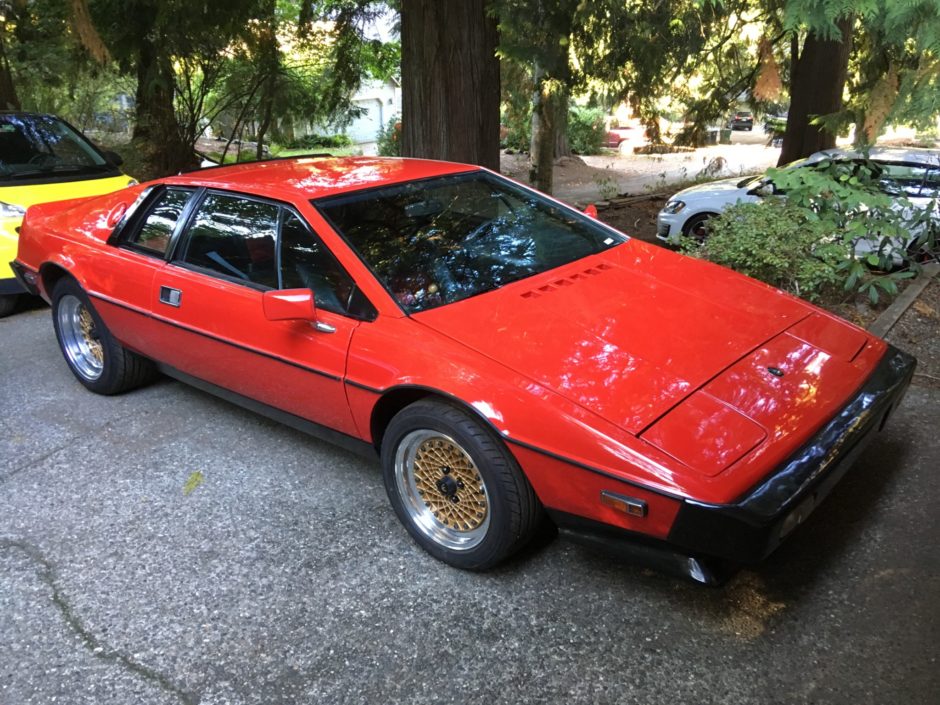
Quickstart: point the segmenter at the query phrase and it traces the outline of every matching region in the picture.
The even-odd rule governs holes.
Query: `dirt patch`
[[[604,185],[608,185],[609,190],[608,197],[618,196],[618,189],[613,179],[614,173],[612,169],[589,166],[580,156],[556,158],[553,169],[553,193],[559,198],[568,201],[567,195],[581,190],[585,187],[596,186],[602,190]],[[505,153],[501,153],[500,166],[501,173],[520,182],[529,184],[529,155],[522,153]],[[626,171],[633,171],[626,166]]]
[[[668,198],[667,194],[652,194],[622,200],[622,202],[612,202],[610,206],[599,210],[599,219],[609,225],[635,238],[649,242],[660,242],[656,239],[657,215],[665,204]]]
[[[924,290],[887,334],[887,340],[919,359],[914,381],[916,385],[940,389],[940,281],[934,279]]]

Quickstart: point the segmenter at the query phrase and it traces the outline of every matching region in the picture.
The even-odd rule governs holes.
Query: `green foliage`
[[[395,115],[380,129],[377,141],[377,148],[379,156],[401,156],[401,116]]]
[[[531,141],[531,110],[518,114],[513,114],[508,112],[504,112],[502,121],[502,125],[506,128],[501,140],[501,147],[519,152],[529,152]]]
[[[316,134],[310,134],[290,141],[286,146],[290,149],[338,148],[339,147],[350,147],[353,143],[349,135],[341,134],[326,135]]]
[[[567,135],[571,149],[578,154],[597,154],[603,144],[606,133],[604,121],[604,112],[597,108],[587,108],[579,106],[572,106],[569,110],[568,118]]]
[[[847,101],[843,110],[819,121],[831,131],[838,131],[852,123],[856,125],[856,141],[861,145],[874,141],[884,124],[897,121],[923,128],[934,126],[940,107],[940,0],[784,0],[782,28],[798,37],[810,31],[826,38],[839,37],[837,22],[844,17],[854,18],[852,45],[847,86]]]
[[[831,295],[836,282],[847,292],[865,294],[876,304],[883,295],[897,295],[899,281],[914,276],[919,269],[915,254],[922,249],[935,251],[937,237],[930,221],[937,205],[917,208],[890,182],[885,180],[880,165],[862,158],[851,162],[825,160],[813,166],[769,170],[764,192],[772,189],[784,197],[767,196],[762,202],[736,205],[709,222],[710,234],[699,251],[697,241],[684,242],[684,249],[812,300]],[[913,238],[915,246],[907,248]]]
[[[604,113],[601,109],[578,106],[571,106],[568,111],[567,136],[570,147],[577,154],[598,154],[606,136]],[[501,123],[506,127],[500,146],[520,152],[528,152],[531,144],[531,105],[527,105],[529,109],[516,112],[509,110],[504,110]]]
[[[690,237],[682,242],[682,249],[688,253],[730,268],[809,300],[821,300],[837,291],[842,280],[838,270],[839,265],[848,254],[847,248],[840,242],[827,239],[819,222],[808,218],[807,210],[782,199],[770,198],[758,203],[741,203],[727,209],[719,216],[709,221],[709,235],[702,245]]]
[[[904,266],[916,266],[905,248],[912,235],[923,230],[924,220],[931,211],[917,208],[888,182],[882,182],[882,167],[863,158],[852,162],[824,160],[810,168],[772,169],[767,172],[776,188],[784,192],[789,203],[802,210],[806,218],[828,240],[840,243],[848,252],[837,266],[846,290],[866,293],[876,303],[883,293],[893,296],[897,293],[897,280],[910,276]],[[860,242],[871,243],[871,252],[859,251]],[[872,275],[871,269],[887,272],[881,275]]]

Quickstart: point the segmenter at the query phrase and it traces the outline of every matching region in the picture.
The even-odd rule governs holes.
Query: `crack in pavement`
[[[78,440],[79,436],[77,436],[67,440],[65,443],[47,452],[38,458],[32,459],[0,476],[0,483],[4,483],[25,470],[30,469],[54,456],[60,452],[70,447],[75,440]]]
[[[83,645],[93,657],[107,662],[119,665],[177,697],[185,705],[198,705],[199,697],[187,692],[173,682],[166,676],[136,661],[131,657],[116,650],[107,648],[98,638],[87,629],[80,618],[73,610],[58,584],[58,577],[54,564],[46,558],[39,548],[26,541],[0,538],[0,549],[12,549],[21,551],[39,566],[39,579],[51,588],[53,605],[58,609],[68,627],[79,637]]]

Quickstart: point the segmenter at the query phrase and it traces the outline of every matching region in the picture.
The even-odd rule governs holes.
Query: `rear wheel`
[[[52,298],[53,321],[60,348],[71,371],[84,386],[94,392],[107,395],[119,393],[141,385],[151,380],[156,375],[152,362],[122,347],[110,333],[86,294],[74,279],[64,278],[54,286]]]
[[[531,487],[508,450],[492,432],[462,410],[441,401],[422,400],[405,408],[392,419],[384,436],[382,447],[382,461],[386,490],[395,512],[416,542],[434,557],[458,568],[480,570],[492,567],[525,545],[534,533],[541,515],[541,507]]]

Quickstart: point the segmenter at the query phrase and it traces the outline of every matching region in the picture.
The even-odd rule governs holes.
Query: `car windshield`
[[[51,116],[9,114],[0,116],[0,181],[42,179],[90,175],[115,170],[91,144],[63,121]]]
[[[625,241],[626,237],[574,210],[560,205],[485,171],[419,181],[319,200],[314,204],[353,248],[405,311],[412,313],[459,301],[602,251]]]

